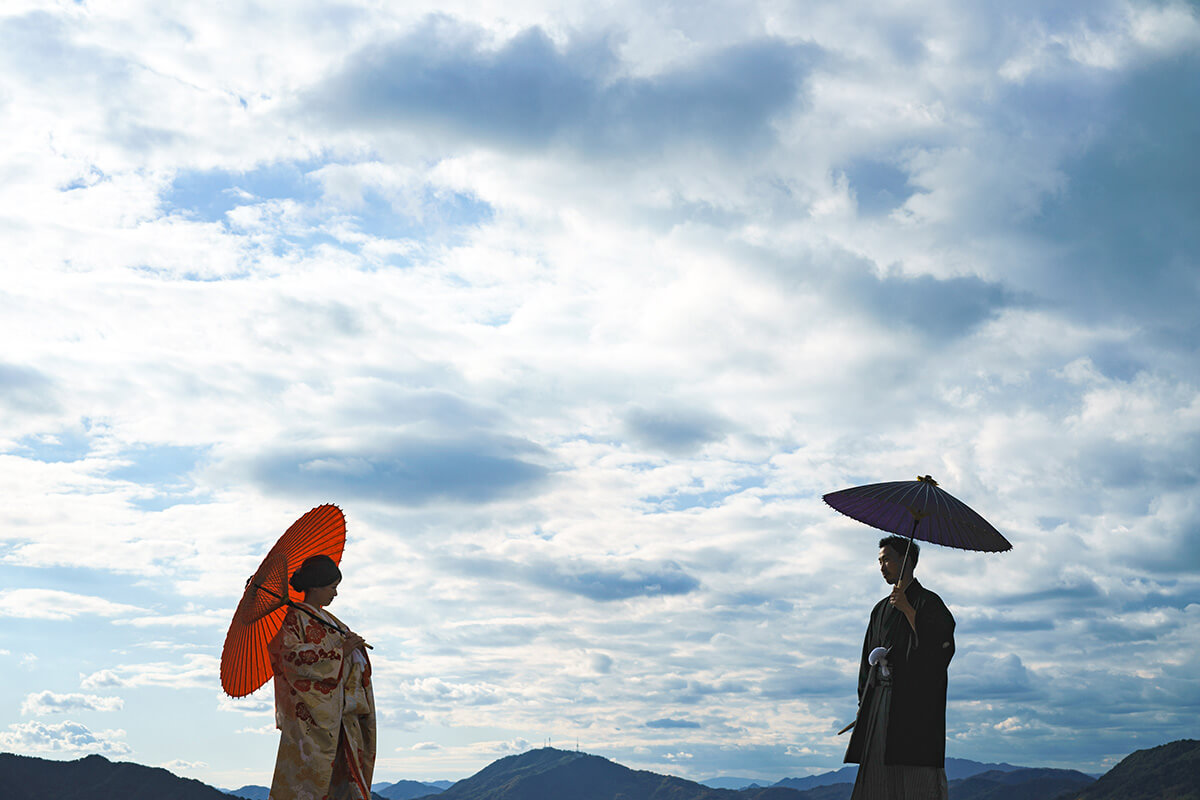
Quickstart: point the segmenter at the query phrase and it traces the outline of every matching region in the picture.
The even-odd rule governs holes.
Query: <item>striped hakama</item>
[[[864,759],[859,766],[851,800],[948,800],[948,787],[944,767],[889,765],[884,763],[889,709],[891,704],[892,680],[878,674],[874,677],[878,682],[870,696],[870,708],[866,709],[859,722],[868,726]]]

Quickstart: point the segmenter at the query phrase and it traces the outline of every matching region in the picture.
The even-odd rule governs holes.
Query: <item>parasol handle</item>
[[[907,558],[914,539],[916,530],[921,518],[914,515],[914,519],[902,561],[898,583],[903,581],[904,572],[907,565]]]
[[[320,624],[344,636],[349,632],[313,613],[306,608],[295,603],[288,598],[283,597],[274,591],[260,584],[253,583],[253,575],[247,582],[248,587],[252,586],[281,601],[279,605],[265,612],[251,622],[256,621],[282,607],[286,606],[305,613]],[[373,649],[372,645],[364,642],[363,646],[368,649]]]

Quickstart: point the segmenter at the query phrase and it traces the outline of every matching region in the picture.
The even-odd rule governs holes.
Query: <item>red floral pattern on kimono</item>
[[[342,658],[343,635],[315,621],[306,611],[289,608],[283,626],[269,646],[274,674],[276,721],[281,737],[269,800],[368,800],[376,753],[376,720],[369,661],[363,652]],[[326,611],[301,604],[304,609],[320,615],[346,630],[346,626]]]

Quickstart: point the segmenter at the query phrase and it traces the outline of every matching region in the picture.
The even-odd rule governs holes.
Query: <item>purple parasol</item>
[[[834,509],[854,519],[881,530],[907,537],[961,549],[991,552],[1002,552],[1012,549],[1012,544],[981,516],[959,500],[940,488],[935,480],[926,474],[916,480],[873,484],[845,489],[823,495],[824,501]]]

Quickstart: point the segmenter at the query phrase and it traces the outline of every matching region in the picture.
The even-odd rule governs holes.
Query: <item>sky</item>
[[[348,536],[335,612],[371,642],[381,729],[376,780],[463,778],[502,756],[549,743],[696,780],[727,774],[771,781],[839,768],[856,702],[857,661],[869,608],[888,592],[876,565],[878,533],[825,507],[824,492],[927,474],[994,524],[1015,546],[1003,555],[925,547],[916,575],[947,602],[958,622],[947,715],[949,757],[1102,772],[1133,750],[1200,735],[1200,358],[1200,159],[1200,5],[1186,2],[891,2],[481,2],[9,0],[0,7],[0,372],[0,750],[63,760],[92,754],[157,766],[222,787],[269,783],[276,745],[270,687],[235,701],[219,688],[220,646],[244,584],[276,538],[310,507],[335,502],[346,512]]]

